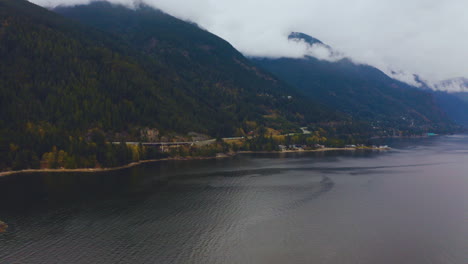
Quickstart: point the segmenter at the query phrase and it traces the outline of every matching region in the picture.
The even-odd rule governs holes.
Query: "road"
[[[216,139],[208,139],[210,140],[196,141],[175,142],[124,142],[128,145],[139,145],[140,143],[144,146],[173,146],[186,145],[190,145],[203,146],[212,144],[216,142]],[[230,137],[226,138],[222,138],[222,140],[235,140],[242,139],[245,137]],[[112,144],[120,144],[120,142],[112,142]]]

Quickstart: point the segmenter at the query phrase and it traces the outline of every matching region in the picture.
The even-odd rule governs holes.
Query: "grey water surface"
[[[0,219],[9,225],[8,231],[0,235],[0,263],[258,263],[358,263],[365,264],[468,263],[468,136],[460,135],[386,142],[394,148],[386,152],[365,151],[345,152],[240,155],[229,159],[194,161],[172,161],[149,164],[116,172],[85,174],[67,174],[56,173],[9,176],[0,179]]]

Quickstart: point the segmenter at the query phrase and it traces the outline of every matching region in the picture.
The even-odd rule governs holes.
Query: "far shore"
[[[256,153],[260,154],[275,153],[273,154],[288,153],[318,152],[333,151],[344,151],[367,150],[387,150],[390,148],[376,148],[367,147],[363,148],[323,148],[308,150],[295,150],[273,151],[241,151],[234,153],[221,153],[216,156],[210,157],[175,157],[158,159],[146,160],[142,160],[137,162],[133,162],[122,166],[117,167],[105,168],[95,168],[61,169],[28,169],[13,171],[8,171],[0,172],[0,177],[4,177],[18,174],[37,173],[63,173],[61,172],[69,173],[67,172],[90,173],[113,171],[120,170],[140,165],[146,163],[150,163],[164,161],[181,160],[179,161],[188,160],[204,160],[226,158],[232,157],[239,154],[252,154]]]

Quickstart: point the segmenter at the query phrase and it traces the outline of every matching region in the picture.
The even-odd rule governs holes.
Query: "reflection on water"
[[[12,176],[0,179],[0,219],[9,224],[8,232],[0,235],[0,263],[455,263],[466,264],[468,239],[468,138],[463,135],[439,138],[384,142],[396,148],[389,152],[338,152],[241,155],[230,159],[193,161],[172,161],[149,164],[120,171],[88,174],[68,174],[56,173]]]

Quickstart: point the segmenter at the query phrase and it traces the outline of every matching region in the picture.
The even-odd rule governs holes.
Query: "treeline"
[[[320,127],[318,130],[314,131],[310,134],[277,135],[270,135],[262,134],[258,136],[247,139],[241,142],[233,143],[231,148],[235,151],[280,151],[280,145],[288,146],[293,145],[305,145],[313,148],[316,145],[323,145],[329,147],[335,147],[339,148],[349,144],[361,144],[370,145],[371,143],[368,137],[361,136],[343,135],[332,134],[324,129]]]
[[[141,145],[128,145],[124,143],[116,144],[112,144],[106,141],[106,137],[103,131],[99,130],[93,130],[88,132],[85,137],[78,135],[69,135],[67,131],[63,131],[50,125],[37,126],[29,122],[24,129],[17,131],[11,131],[5,134],[15,134],[10,137],[2,137],[0,140],[0,170],[38,169],[41,168],[67,168],[71,169],[78,168],[113,167],[124,165],[136,161],[148,159],[156,159],[165,157],[169,154],[161,153],[158,149],[152,148],[146,148]]]

